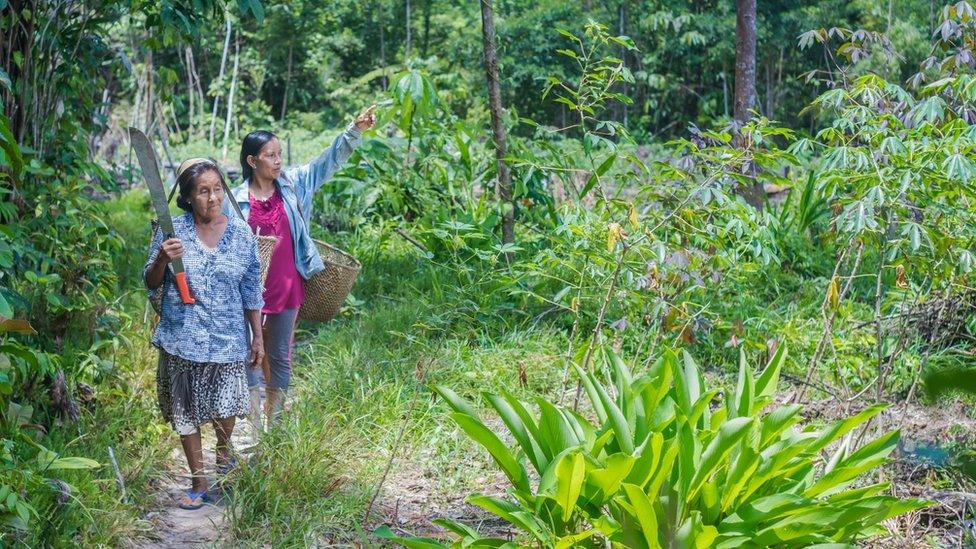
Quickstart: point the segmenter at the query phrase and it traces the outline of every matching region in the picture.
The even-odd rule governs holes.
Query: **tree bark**
[[[431,5],[433,0],[426,0],[424,7],[424,12],[423,33],[421,54],[422,58],[426,58],[428,49],[429,41],[430,16],[431,12]]]
[[[229,16],[225,16],[225,39],[218,76],[218,81],[222,82],[225,72],[226,61],[229,49],[231,33],[231,21]],[[209,132],[209,141],[214,144],[215,135],[216,119],[221,95],[217,94],[214,99],[212,111],[211,122]]]
[[[411,0],[406,0],[405,6],[406,32],[406,37],[405,60],[410,57],[412,36],[411,29]]]
[[[289,43],[288,56],[286,77],[279,120],[284,120],[285,116],[290,88],[290,83],[292,75],[293,57],[293,45]]]
[[[733,106],[733,114],[737,127],[745,124],[752,116],[749,111],[757,105],[756,82],[756,0],[736,0],[736,55]],[[754,182],[753,184],[740,187],[739,192],[748,203],[757,209],[762,209],[765,199],[762,183]],[[749,146],[742,134],[737,134],[735,141],[738,146],[743,147]]]
[[[627,1],[625,0],[619,3],[618,14],[618,35],[626,35],[627,7]],[[624,126],[628,126],[628,106],[625,102],[620,102],[621,115],[621,119]],[[623,62],[624,67],[627,67],[628,52],[622,44],[619,49],[620,53],[620,58]],[[629,90],[629,86],[625,81],[621,85],[623,93],[628,96]]]
[[[143,128],[149,131],[153,122],[153,117],[152,115],[155,103],[154,75],[153,52],[150,48],[147,53],[146,69],[147,87],[147,98],[146,102],[145,117]]]
[[[379,42],[380,50],[379,54],[380,58],[380,64],[383,69],[384,73],[382,77],[382,83],[384,90],[388,87],[388,82],[386,74],[385,41],[385,35],[384,28],[385,22],[383,6],[384,8],[384,0],[378,0],[378,14]]]
[[[481,0],[484,59],[488,88],[488,95],[494,144],[496,152],[497,176],[497,192],[500,200],[503,213],[502,224],[502,243],[514,243],[514,204],[512,192],[511,173],[504,159],[507,153],[506,132],[502,119],[502,109],[495,42],[495,33],[491,0]],[[507,258],[511,260],[511,254],[506,254]]]
[[[205,97],[202,89],[202,85],[198,70],[197,69],[192,47],[188,47],[187,52],[189,60],[191,73],[193,78],[194,84],[198,99],[197,104],[197,110],[194,114],[198,121],[198,125],[202,125],[205,117]]]
[[[192,128],[194,124],[195,90],[194,92],[193,78],[191,69],[190,52],[190,46],[186,46],[184,50],[184,62],[186,71],[187,99],[188,99],[187,114],[188,128]]]
[[[233,104],[238,75],[239,53],[239,35],[235,35],[235,52],[233,69],[231,87],[228,96],[227,116],[225,122],[222,151],[222,159],[227,159],[227,154],[228,142],[233,112]]]
[[[736,0],[736,52],[734,102],[734,117],[737,122],[744,123],[752,116],[748,111],[756,105],[756,0]]]

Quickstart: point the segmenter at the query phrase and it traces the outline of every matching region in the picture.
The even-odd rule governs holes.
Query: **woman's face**
[[[221,183],[220,176],[214,170],[207,170],[196,177],[195,186],[190,198],[190,202],[194,213],[197,217],[206,220],[212,219],[221,214],[221,207],[224,197],[224,192]]]
[[[277,138],[273,138],[263,146],[257,155],[248,155],[247,161],[254,171],[254,176],[266,181],[274,181],[280,174],[282,166],[281,146]]]

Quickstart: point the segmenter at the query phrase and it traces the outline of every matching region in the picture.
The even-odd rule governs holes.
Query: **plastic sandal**
[[[189,510],[196,510],[201,508],[206,503],[210,502],[211,499],[207,492],[208,491],[195,492],[191,490],[186,491],[186,496],[190,502],[200,499],[200,504],[185,503],[181,502],[177,505],[182,509]]]
[[[228,474],[237,467],[237,462],[236,458],[232,458],[229,462],[221,464],[216,464],[216,473],[219,475],[226,475]]]

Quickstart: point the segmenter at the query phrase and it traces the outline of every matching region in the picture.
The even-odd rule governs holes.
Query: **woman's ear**
[[[252,169],[256,169],[256,164],[253,159],[255,157],[252,155],[247,155],[246,160],[248,164]]]

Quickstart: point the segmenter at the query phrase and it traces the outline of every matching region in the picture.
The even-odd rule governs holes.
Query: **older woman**
[[[151,341],[161,352],[157,381],[159,404],[163,415],[180,436],[192,478],[192,487],[178,504],[184,509],[198,509],[209,499],[203,465],[200,425],[213,422],[217,438],[217,470],[224,473],[233,463],[230,441],[237,417],[246,417],[249,411],[246,367],[261,364],[264,353],[260,314],[263,303],[260,286],[260,266],[256,243],[248,226],[240,219],[222,214],[225,182],[217,164],[207,159],[190,159],[180,167],[177,180],[179,187],[178,206],[186,212],[173,220],[175,235],[162,235],[158,229],[154,235],[143,278],[150,292],[162,292],[161,316]],[[168,264],[181,257],[196,304],[183,304],[178,294]],[[248,324],[253,334],[248,345]]]
[[[272,423],[283,408],[291,376],[291,359],[294,330],[299,308],[304,298],[303,281],[325,267],[311,238],[309,226],[314,194],[346,161],[360,142],[361,133],[375,125],[374,105],[361,112],[321,155],[309,164],[283,170],[280,142],[273,133],[263,130],[252,132],[245,137],[240,154],[243,182],[231,192],[254,231],[279,237],[272,254],[264,292],[263,324],[270,378],[266,380],[268,424]],[[249,370],[249,380],[252,414],[251,421],[260,429],[259,371]]]

